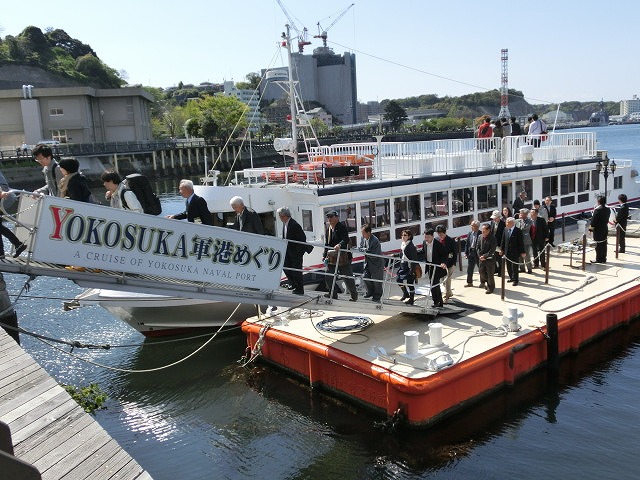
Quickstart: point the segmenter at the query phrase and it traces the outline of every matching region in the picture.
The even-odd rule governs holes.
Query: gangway
[[[303,305],[307,308],[321,308],[326,311],[389,314],[406,313],[436,315],[447,309],[433,307],[428,296],[417,296],[415,305],[408,305],[398,300],[386,298],[379,302],[365,300],[358,302],[327,298],[323,292],[308,291],[303,295],[298,295],[280,286],[286,240],[216,227],[194,224],[103,206],[46,196],[33,199],[30,192],[21,196],[17,216],[11,219],[16,222],[16,235],[29,245],[26,256],[0,259],[0,271],[34,277],[45,276],[69,279],[80,286],[205,300],[295,308]]]

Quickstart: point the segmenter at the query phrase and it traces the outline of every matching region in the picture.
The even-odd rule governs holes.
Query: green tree
[[[246,82],[237,82],[235,86],[239,89],[256,90],[261,82],[261,77],[259,73],[255,72],[250,72],[245,76]]]
[[[329,132],[329,128],[323,121],[318,118],[312,118],[310,121],[311,126],[312,126],[314,131],[318,137],[326,137]]]
[[[391,126],[393,130],[398,130],[401,125],[406,121],[408,117],[405,109],[400,106],[395,100],[391,100],[386,104],[385,108],[384,119],[390,122]]]
[[[186,118],[194,119],[198,125],[198,132],[194,136],[201,136],[210,140],[216,137],[220,137],[225,140],[232,137],[236,137],[240,135],[248,125],[245,115],[247,106],[235,97],[230,96],[214,95],[188,102],[185,111]]]

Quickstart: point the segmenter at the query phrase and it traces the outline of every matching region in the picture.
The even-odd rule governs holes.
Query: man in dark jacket
[[[491,216],[492,223],[491,224],[491,231],[492,235],[496,238],[497,245],[500,246],[502,242],[503,233],[505,228],[505,223],[499,211],[494,209]],[[500,277],[501,265],[501,260],[499,255],[494,255],[496,265],[495,270]]]
[[[451,284],[455,268],[457,257],[457,246],[455,240],[446,234],[447,229],[445,225],[440,224],[437,225],[435,230],[438,236],[437,240],[443,245],[445,253],[445,262],[447,269],[447,277],[445,281],[445,295],[444,300],[447,301],[453,296],[452,291]]]
[[[626,203],[628,199],[626,194],[620,194],[618,197],[620,204],[617,211],[615,219],[616,227],[618,232],[619,244],[619,253],[625,253],[626,245],[626,234],[627,224],[629,216],[629,207]]]
[[[481,230],[482,233],[478,240],[477,252],[479,261],[479,272],[481,285],[485,285],[486,294],[490,294],[494,291],[495,287],[494,273],[496,264],[495,260],[497,243],[495,237],[491,232],[491,228],[489,224],[483,224]]]
[[[521,209],[525,208],[525,204],[524,201],[526,200],[527,196],[526,192],[522,190],[514,200],[512,205],[512,209],[514,216],[518,214],[519,213]]]
[[[552,203],[552,199],[549,195],[544,199],[544,203],[541,208],[546,209],[546,215],[540,215],[547,218],[548,226],[548,242],[553,246],[555,246],[554,241],[554,234],[556,222],[556,207]]]
[[[200,223],[207,225],[213,225],[213,218],[205,200],[194,193],[193,181],[184,179],[180,181],[179,188],[180,195],[185,198],[186,208],[182,213],[167,216],[167,218],[171,218],[181,220],[186,218],[188,222],[195,223],[199,219]]]
[[[233,225],[233,229],[245,232],[260,234],[265,234],[264,229],[259,216],[255,211],[246,207],[242,198],[237,196],[230,199],[230,206],[237,214]]]
[[[598,196],[597,200],[597,204],[594,210],[589,229],[593,235],[593,239],[596,243],[595,249],[596,253],[596,260],[590,263],[606,263],[607,251],[608,222],[610,215],[610,210],[606,205],[606,198],[603,196]]]
[[[301,226],[296,220],[292,218],[291,213],[288,207],[281,207],[276,211],[283,224],[282,234],[282,238],[289,240],[294,240],[295,242],[288,242],[284,262],[284,272],[289,281],[292,293],[300,295],[304,294],[304,285],[302,269],[303,265],[303,256],[305,252],[305,245],[297,242],[306,242],[306,236]]]
[[[364,259],[363,277],[366,290],[365,298],[370,298],[375,302],[379,302],[383,293],[382,282],[384,274],[384,259],[381,257],[382,253],[381,244],[378,238],[372,234],[370,224],[364,224],[361,229],[362,238],[358,249],[365,254]]]
[[[512,217],[507,217],[506,224],[503,234],[501,245],[501,254],[505,256],[507,265],[507,270],[509,277],[509,281],[513,286],[517,286],[519,282],[519,264],[522,258],[526,255],[524,245],[523,235],[521,230],[515,226],[515,219]]]
[[[533,223],[530,230],[530,234],[532,242],[533,260],[534,268],[538,268],[540,266],[545,269],[546,266],[546,256],[545,247],[548,240],[548,228],[547,221],[543,218],[539,216],[539,212],[536,208],[530,211],[530,216]]]
[[[349,238],[347,228],[339,219],[337,211],[333,210],[326,214],[329,224],[325,232],[325,248],[323,257],[327,266],[325,278],[325,284],[330,293],[325,296],[337,299],[338,297],[334,285],[335,272],[344,277],[345,284],[351,296],[350,301],[357,301],[358,295],[353,274],[351,262],[352,258],[351,254],[348,250],[349,244]]]
[[[426,262],[425,271],[425,276],[430,279],[431,293],[434,307],[443,307],[443,299],[440,284],[441,279],[447,276],[446,254],[445,249],[441,242],[433,239],[435,233],[433,229],[428,229],[424,232],[423,253]]]

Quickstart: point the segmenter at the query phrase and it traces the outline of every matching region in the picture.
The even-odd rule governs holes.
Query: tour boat
[[[275,210],[283,206],[289,207],[295,220],[302,225],[309,243],[319,246],[325,245],[326,212],[336,210],[348,230],[352,248],[358,245],[361,227],[368,223],[381,242],[383,252],[392,253],[399,250],[402,230],[411,230],[420,245],[424,229],[444,225],[451,237],[466,237],[471,221],[489,222],[493,211],[511,205],[519,192],[526,191],[529,207],[532,200],[550,196],[557,208],[556,239],[564,222],[573,223],[590,215],[598,195],[605,193],[612,201],[624,192],[632,203],[640,199],[637,174],[630,161],[618,159],[611,163],[605,151],[597,151],[595,132],[557,132],[540,139],[517,136],[484,139],[472,138],[410,142],[386,142],[381,134],[370,142],[321,146],[307,141],[300,153],[298,137],[315,138],[292,82],[288,82],[290,91],[292,139],[276,139],[274,147],[293,158],[287,167],[249,168],[234,173],[225,185],[218,184],[218,172],[211,171],[195,189],[196,194],[205,198],[217,226],[226,226],[233,222],[234,214],[228,201],[235,196],[243,197],[245,205],[259,213],[267,234],[275,236],[283,229]],[[135,304],[135,316],[154,301],[133,296],[119,299],[119,309],[127,313],[118,316],[131,318],[133,308],[126,308],[125,304]],[[315,248],[311,254],[305,255],[304,268],[310,272],[323,268],[321,248]],[[219,312],[202,318],[214,326],[225,320],[223,311],[230,310],[217,302],[209,302],[208,307]],[[143,322],[129,321],[131,325],[146,334]],[[154,323],[156,332],[163,327],[159,317]],[[207,303],[198,302],[198,308],[207,308]],[[355,253],[354,262],[363,260]],[[187,301],[176,301],[182,308]],[[169,329],[174,330],[175,315]]]

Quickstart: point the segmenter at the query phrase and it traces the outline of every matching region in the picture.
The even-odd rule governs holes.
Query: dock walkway
[[[122,479],[127,480],[152,478],[98,423],[76,403],[62,387],[19,346],[0,328],[0,422],[7,424],[10,430],[10,443],[5,431],[0,428],[0,449],[6,452],[9,446],[13,445],[13,454],[16,458],[37,468],[43,479],[49,480],[65,478],[80,479]],[[8,456],[0,452],[0,478],[40,478],[36,476],[26,476],[23,469],[21,476],[15,476],[18,470],[13,470]],[[10,472],[14,473],[9,477],[3,476]]]

